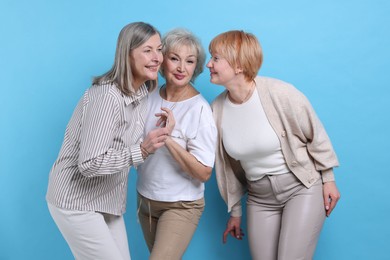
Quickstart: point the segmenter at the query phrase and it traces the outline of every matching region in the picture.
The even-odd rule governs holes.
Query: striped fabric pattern
[[[63,143],[59,155],[50,172],[48,189],[46,198],[49,203],[60,208],[87,211],[97,211],[121,216],[125,211],[126,206],[128,174],[131,166],[136,166],[143,162],[140,145],[143,136],[144,120],[147,110],[147,102],[148,90],[144,84],[135,95],[129,97],[122,94],[120,90],[113,84],[103,84],[101,85],[94,85],[86,91],[77,106],[67,126]]]

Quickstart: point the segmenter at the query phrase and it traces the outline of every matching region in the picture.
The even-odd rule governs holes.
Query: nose
[[[207,68],[211,68],[212,66],[212,60],[210,59],[206,65]]]
[[[179,62],[177,69],[179,72],[183,72],[184,70],[184,66],[183,62]]]
[[[159,62],[161,63],[163,59],[162,53],[158,51],[155,51],[153,56],[152,59],[154,61]]]

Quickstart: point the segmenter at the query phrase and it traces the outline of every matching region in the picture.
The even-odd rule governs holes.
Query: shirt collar
[[[133,106],[137,106],[140,102],[141,99],[148,95],[148,90],[145,84],[143,84],[139,89],[137,92],[130,96],[125,96],[125,98],[124,98],[126,106],[133,104]]]

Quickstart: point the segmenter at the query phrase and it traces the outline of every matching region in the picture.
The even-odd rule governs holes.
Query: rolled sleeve
[[[142,155],[141,149],[139,144],[135,145],[130,146],[130,152],[132,161],[132,165],[133,164],[135,168],[136,167],[142,163],[144,162]]]

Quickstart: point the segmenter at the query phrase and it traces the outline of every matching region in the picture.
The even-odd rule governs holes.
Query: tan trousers
[[[130,260],[130,255],[125,225],[123,216],[120,216],[90,211],[65,210],[48,204],[48,206],[50,213],[70,248],[76,260],[105,260],[109,259],[122,260]]]
[[[325,218],[325,212],[323,196],[322,183],[319,179],[312,187],[308,189],[291,173],[281,175],[266,176],[258,181],[248,183],[247,214],[248,237],[249,241],[250,249],[253,260],[309,260],[313,258],[316,246]]]
[[[163,202],[150,200],[138,194],[138,214],[144,237],[150,252],[151,252],[149,260],[177,260],[181,259],[192,238],[204,209],[204,198],[194,201]]]

